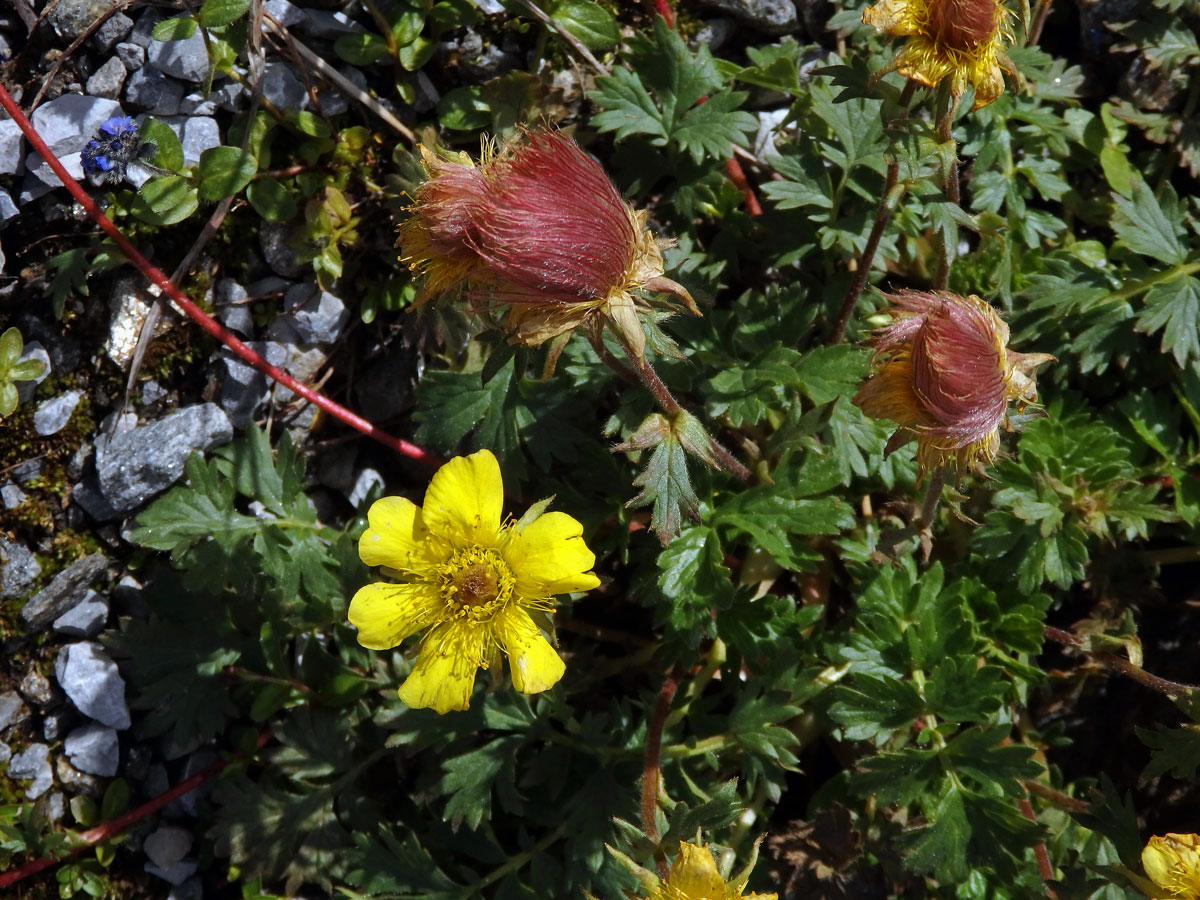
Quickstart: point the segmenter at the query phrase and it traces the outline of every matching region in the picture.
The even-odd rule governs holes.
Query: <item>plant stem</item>
[[[1188,563],[1200,560],[1200,546],[1187,546],[1144,551],[1137,554],[1139,560],[1148,565],[1164,565]]]
[[[1200,270],[1200,260],[1187,263],[1180,264],[1153,275],[1137,283],[1113,292],[1106,297],[1108,301],[1129,299],[1159,284],[1168,283],[1182,277],[1188,276]]]
[[[929,529],[932,525],[938,504],[944,488],[944,467],[939,467],[929,477],[919,514],[914,526],[920,533]]]
[[[506,862],[467,888],[458,896],[460,900],[466,900],[478,893],[483,889],[525,866],[537,855],[562,838],[567,830],[564,824],[556,828],[527,850],[521,852],[513,856]]]
[[[882,192],[872,228],[852,280],[826,342],[830,344],[840,343],[844,338],[845,330],[869,278],[875,256],[884,231],[891,218],[898,197],[892,197],[898,183],[899,163],[893,159],[888,161],[884,187]],[[892,122],[905,117],[916,88],[916,82],[910,80],[906,84],[900,99],[901,113]]]
[[[1128,660],[1102,651],[1095,651],[1088,648],[1084,640],[1066,630],[1047,625],[1043,628],[1045,637],[1056,642],[1076,649],[1107,668],[1125,675],[1145,686],[1163,694],[1173,701],[1182,696],[1195,694],[1200,691],[1200,686],[1192,685],[1176,682],[1154,675],[1135,665]]]
[[[1035,845],[1034,850],[1040,876],[1042,878],[1047,896],[1053,900],[1057,900],[1057,896],[1050,886],[1050,882],[1054,880],[1055,874],[1044,842],[1040,842]],[[1018,800],[1018,804],[1024,817],[1033,822],[1037,822],[1032,806],[1026,798],[1022,797]]]
[[[1030,30],[1026,44],[1028,46],[1036,45],[1039,41],[1052,4],[1052,0],[1041,0],[1034,20]]]
[[[1070,796],[1063,792],[1035,781],[1022,779],[1022,783],[1028,792],[1048,801],[1058,807],[1074,813],[1087,813],[1090,808],[1087,803]]]
[[[641,815],[643,831],[656,845],[659,839],[656,817],[660,776],[660,759],[663,730],[669,709],[678,687],[682,674],[681,666],[677,663],[669,670],[661,689],[648,727],[644,757],[641,796]],[[656,849],[655,857],[660,876],[665,879],[667,875],[667,862],[660,849]]]
[[[654,0],[654,6],[659,15],[661,15],[669,27],[674,27],[674,15],[669,4],[669,0]]]
[[[228,759],[214,762],[179,784],[138,807],[104,824],[78,834],[79,843],[56,856],[43,857],[0,875],[0,887],[8,887],[44,870],[59,861],[63,860],[118,834],[129,826],[145,818],[196,788],[242,758],[242,754],[236,753]],[[261,749],[271,737],[271,731],[265,730],[259,736],[256,748]]]
[[[281,369],[269,363],[190,300],[127,239],[66,170],[22,112],[4,86],[0,84],[0,103],[36,150],[83,209],[117,245],[126,258],[154,284],[164,291],[177,306],[203,329],[252,366],[349,426],[407,457],[431,466],[440,465],[442,461],[413,444],[389,434],[324,395],[309,388]]]

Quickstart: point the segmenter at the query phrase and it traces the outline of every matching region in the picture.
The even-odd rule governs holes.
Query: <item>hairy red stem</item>
[[[678,687],[682,671],[677,663],[669,671],[660,691],[646,737],[641,798],[641,813],[643,830],[652,841],[658,843],[659,837],[656,818],[662,736],[669,709]],[[661,877],[667,878],[667,867],[665,858],[660,851],[655,850],[656,861]]]
[[[269,363],[190,300],[126,238],[68,172],[45,143],[4,87],[0,84],[0,103],[33,146],[84,210],[117,245],[126,258],[165,293],[189,318],[252,366],[349,426],[412,459],[435,467],[443,461],[417,446],[381,430],[371,423],[322,394],[303,384],[281,369]]]
[[[0,874],[0,888],[15,884],[63,860],[118,834],[132,824],[145,818],[196,788],[243,757],[240,753],[226,760],[219,760],[202,769],[184,781],[142,805],[108,822],[78,834],[79,843],[58,856],[45,857],[34,860],[17,869]],[[259,735],[257,746],[260,750],[272,736],[268,729]]]
[[[726,163],[726,170],[732,182],[743,194],[748,214],[752,216],[760,216],[763,212],[761,205],[740,164],[735,157],[730,157]]]
[[[668,0],[654,0],[655,9],[662,17],[665,21],[668,27],[674,27],[675,21],[674,15]]]
[[[1047,896],[1052,900],[1056,900],[1057,896],[1050,886],[1050,882],[1054,881],[1054,872],[1045,843],[1040,841],[1034,848],[1039,873],[1043,881]],[[1032,806],[1027,798],[1020,798],[1018,802],[1021,811],[1024,817],[1033,822],[1037,822]]]

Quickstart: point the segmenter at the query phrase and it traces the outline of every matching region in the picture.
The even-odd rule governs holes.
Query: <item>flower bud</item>
[[[921,474],[951,463],[960,471],[990,463],[999,449],[999,428],[1007,419],[1009,402],[1015,400],[1021,408],[1036,400],[1035,370],[1054,358],[1044,354],[1020,354],[1007,349],[1009,329],[990,305],[973,295],[964,298],[948,292],[903,291],[887,297],[894,323],[880,330],[874,340],[878,368],[862,386],[853,401],[867,416],[892,420],[900,426],[887,443],[887,454],[916,438],[917,458]]]
[[[417,191],[411,218],[400,230],[401,260],[427,277],[421,299],[462,287],[469,301],[480,311],[500,304],[509,308],[502,323],[512,342],[534,347],[583,325],[611,321],[637,356],[643,353],[644,337],[637,314],[648,306],[635,292],[646,290],[673,293],[698,314],[686,290],[663,276],[662,250],[671,242],[656,239],[646,227],[646,214],[627,205],[599,165],[568,138],[553,131],[529,131],[499,153],[486,151],[478,167],[462,154],[446,160],[422,148],[429,179]]]

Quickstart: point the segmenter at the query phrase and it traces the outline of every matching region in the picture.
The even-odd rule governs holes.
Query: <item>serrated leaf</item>
[[[1165,186],[1161,202],[1139,176],[1132,184],[1131,198],[1127,199],[1119,194],[1113,197],[1119,214],[1113,217],[1112,226],[1118,237],[1134,251],[1170,265],[1180,265],[1186,260],[1187,252],[1179,237],[1183,230],[1182,214],[1179,208],[1178,199],[1170,185]]]
[[[1161,350],[1172,354],[1180,367],[1186,366],[1191,359],[1200,359],[1200,281],[1193,277],[1187,277],[1171,282],[1153,286],[1145,296],[1145,309],[1138,317],[1136,331],[1151,333],[1162,330]]]
[[[1200,764],[1200,725],[1185,722],[1181,727],[1173,728],[1160,724],[1153,729],[1135,728],[1139,738],[1153,751],[1150,761],[1142,772],[1142,779],[1155,778],[1169,772],[1175,777],[1187,781],[1193,781]]]
[[[630,508],[653,504],[651,526],[664,546],[672,541],[680,532],[685,518],[698,519],[699,502],[694,490],[688,470],[687,453],[679,439],[672,431],[651,452],[650,458],[642,472],[635,477],[633,484],[642,488],[639,494],[627,503]]]

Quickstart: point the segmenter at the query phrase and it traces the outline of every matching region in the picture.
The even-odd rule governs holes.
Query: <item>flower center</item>
[[[961,51],[973,51],[990,40],[994,35],[998,22],[996,0],[932,0],[929,7],[929,25],[930,35],[936,43]]]
[[[455,552],[440,568],[438,580],[440,591],[451,617],[469,619],[476,622],[488,620],[505,607],[513,594],[515,579],[508,565],[496,551],[477,547],[472,547]]]

